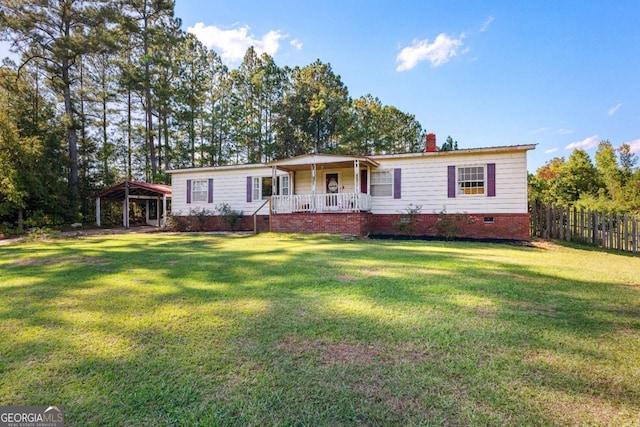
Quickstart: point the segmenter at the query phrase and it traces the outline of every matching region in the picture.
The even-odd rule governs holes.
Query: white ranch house
[[[440,152],[435,149],[435,135],[429,134],[425,152],[389,155],[363,156],[312,154],[267,163],[172,170],[172,215],[185,218],[204,210],[208,214],[204,229],[225,230],[225,224],[217,214],[217,208],[224,204],[237,211],[242,211],[244,216],[237,229],[258,231],[343,233],[363,235],[413,234],[427,236],[438,234],[438,223],[445,213],[460,222],[458,237],[523,240],[529,237],[529,218],[527,202],[527,152],[536,145],[516,145]],[[399,225],[411,222],[411,227]],[[407,214],[414,207],[413,215]]]

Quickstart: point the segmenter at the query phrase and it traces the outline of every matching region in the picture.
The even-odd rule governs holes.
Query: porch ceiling
[[[310,169],[311,165],[315,164],[318,169],[352,168],[355,160],[359,160],[361,165],[367,164],[373,167],[379,166],[379,163],[365,156],[352,156],[321,154],[311,154],[309,155],[304,155],[268,163],[267,166],[275,166],[277,169],[285,171],[297,171]]]

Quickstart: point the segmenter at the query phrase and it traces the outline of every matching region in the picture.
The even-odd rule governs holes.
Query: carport
[[[144,202],[146,205],[146,224],[164,228],[166,227],[167,202],[171,198],[172,190],[170,185],[130,181],[124,181],[95,194],[91,197],[96,200],[96,225],[101,226],[101,204],[103,201],[118,202],[123,202],[123,227],[130,228],[129,220],[130,203],[135,202]],[[156,211],[157,215],[155,220],[150,218],[150,202],[156,200]]]

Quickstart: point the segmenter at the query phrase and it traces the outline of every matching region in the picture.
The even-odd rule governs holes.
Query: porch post
[[[357,158],[354,162],[354,186],[355,200],[355,204],[350,208],[354,211],[358,211],[360,203],[359,198],[360,200],[360,162]]]
[[[101,207],[100,203],[101,203],[100,197],[96,198],[96,223],[99,228],[101,225]]]
[[[128,229],[129,227],[129,187],[127,182],[125,185],[125,193],[123,209],[123,224],[124,228]]]
[[[161,201],[159,196],[156,201],[156,213],[157,223],[157,227],[161,227],[161,205],[160,207]]]
[[[316,164],[312,162],[311,169],[311,177],[312,189],[311,204],[310,208],[312,212],[316,212]]]
[[[295,194],[295,173],[294,171],[290,171],[288,172],[289,178],[289,195],[292,196]]]
[[[167,214],[168,216],[167,207],[167,198],[166,194],[163,194],[163,207],[162,224],[162,228],[164,229],[166,228]]]
[[[148,199],[146,200],[145,213],[146,216],[145,221],[146,225],[150,224],[149,223],[150,216],[149,213],[149,201]]]
[[[277,194],[277,171],[276,166],[272,166],[272,196],[278,195]]]

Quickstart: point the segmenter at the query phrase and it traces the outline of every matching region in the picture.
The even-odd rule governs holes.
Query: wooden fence
[[[539,237],[547,239],[555,239],[592,244],[605,248],[639,253],[640,247],[640,219],[635,215],[601,212],[579,209],[572,207],[535,205],[530,207],[531,231],[532,237]]]

